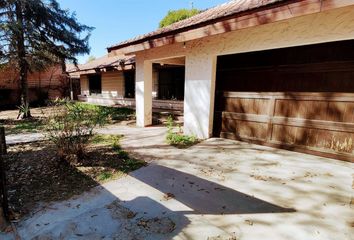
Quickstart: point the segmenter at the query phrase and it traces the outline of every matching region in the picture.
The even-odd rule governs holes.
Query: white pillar
[[[185,134],[196,136],[203,139],[208,138],[212,136],[215,89],[216,67],[216,56],[200,54],[194,55],[187,55],[186,60],[185,98],[184,101],[184,130]]]
[[[152,67],[152,62],[148,61],[145,61],[143,57],[138,57],[137,55],[136,62],[136,94],[135,92],[136,98],[136,121],[138,127],[143,127],[152,125]]]

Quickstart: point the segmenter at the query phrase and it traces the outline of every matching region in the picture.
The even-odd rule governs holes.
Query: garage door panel
[[[250,140],[257,143],[322,155],[354,162],[353,142],[354,138],[354,53],[354,40],[344,41],[244,53],[222,56],[218,57],[216,80],[215,108],[214,127],[213,131],[214,135],[233,139]]]
[[[302,100],[285,100],[277,100],[275,110],[275,116],[307,119],[324,120],[328,120],[327,114],[328,116],[328,101]]]
[[[224,107],[225,105],[224,111],[229,112],[241,113],[250,114],[267,114],[268,110],[268,108],[269,100],[265,99],[239,98],[225,98],[225,100]]]
[[[293,93],[251,92],[223,92],[223,107],[219,107],[219,112],[222,123],[221,131],[219,136],[234,139],[255,141],[258,143],[274,144],[281,147],[286,146],[292,149],[306,149],[314,152],[331,153],[344,159],[352,159],[354,152],[354,122],[352,121],[354,108],[354,94],[330,94],[314,93],[308,94],[292,92]]]
[[[348,133],[344,132],[327,130],[311,128],[298,127],[292,126],[276,125],[273,127],[272,142],[280,144],[287,144],[302,147],[323,150],[327,152],[329,151],[347,154],[354,154],[354,133]]]
[[[262,140],[266,140],[267,134],[267,124],[258,122],[236,120],[236,135],[241,138],[246,138]]]
[[[224,118],[222,120],[222,130],[220,131],[225,132],[226,132],[234,134],[236,134],[236,121],[232,119]]]

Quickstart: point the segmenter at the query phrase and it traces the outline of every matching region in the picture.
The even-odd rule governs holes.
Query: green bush
[[[173,119],[172,116],[169,116],[167,120],[167,127],[168,129],[166,137],[166,141],[171,145],[182,148],[188,147],[193,145],[199,142],[199,140],[194,136],[184,135],[180,125],[177,125],[178,131],[179,132],[175,132],[175,130],[176,124],[175,124]]]
[[[74,103],[77,105],[87,110],[96,112],[101,118],[102,120],[102,124],[106,124],[111,123],[115,121],[129,120],[135,118],[135,111],[131,109],[127,108],[121,108],[104,106],[100,106],[91,104],[83,103]]]
[[[106,120],[104,115],[101,114],[93,108],[88,108],[82,104],[78,104],[65,100],[58,100],[53,103],[54,107],[53,112],[48,116],[45,129],[48,139],[54,143],[57,149],[59,158],[62,160],[66,160],[80,162],[85,156],[85,149],[90,139],[93,135],[93,131],[95,127],[104,124]]]

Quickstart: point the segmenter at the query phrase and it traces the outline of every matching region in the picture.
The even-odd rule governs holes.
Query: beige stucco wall
[[[80,75],[80,81],[81,95],[89,95],[89,84],[88,79],[86,75]]]
[[[185,47],[180,43],[173,44],[136,53],[136,58],[141,65],[137,64],[137,69],[141,68],[144,62],[174,57],[186,56],[186,74],[185,97],[185,132],[189,134],[194,134],[199,137],[206,138],[210,136],[212,132],[215,84],[215,75],[216,57],[220,55],[296,46],[342,40],[354,39],[354,6],[350,6],[323,12],[258,26],[196,40],[187,42]],[[137,79],[137,81],[142,81],[142,79]]]
[[[121,72],[106,72],[102,73],[102,96],[105,97],[112,97],[116,98],[119,97],[123,98],[125,93],[124,88],[125,90],[124,83],[124,76],[123,72],[119,71]]]
[[[124,75],[123,72],[104,72],[103,71],[101,80],[102,84],[102,97],[109,98],[123,98],[125,93],[124,79]],[[81,96],[82,95],[89,95],[89,83],[87,75],[80,75]]]

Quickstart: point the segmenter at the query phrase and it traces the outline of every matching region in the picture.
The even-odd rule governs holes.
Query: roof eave
[[[200,28],[220,22],[232,19],[238,17],[240,17],[255,13],[261,11],[272,9],[278,7],[285,6],[289,4],[297,2],[305,1],[307,0],[287,0],[289,1],[285,1],[277,2],[267,5],[256,8],[251,9],[225,16],[213,19],[193,25],[178,29],[151,36],[134,41],[114,46],[108,47],[107,50],[109,52],[116,50],[122,49],[129,46],[140,44],[146,42],[155,40],[160,38],[172,36],[177,34],[196,29]]]

